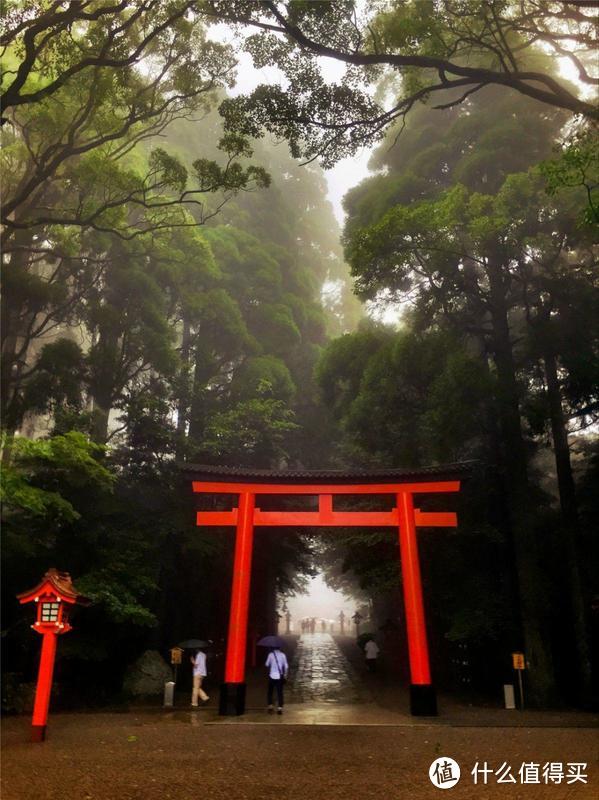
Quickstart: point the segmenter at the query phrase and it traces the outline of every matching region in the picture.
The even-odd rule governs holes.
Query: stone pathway
[[[324,633],[304,634],[300,637],[290,672],[290,681],[288,686],[290,702],[298,703],[356,703],[368,701],[364,689],[360,686],[352,667],[330,634]]]

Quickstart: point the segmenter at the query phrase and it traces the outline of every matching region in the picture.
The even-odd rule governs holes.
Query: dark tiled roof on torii
[[[395,482],[412,482],[436,480],[464,480],[471,474],[477,462],[473,461],[467,461],[447,464],[413,468],[390,468],[368,469],[351,468],[339,470],[268,470],[237,466],[228,467],[188,463],[180,464],[180,469],[192,479],[198,481],[204,480],[236,483],[253,482],[251,483],[310,484],[320,483],[337,484]]]

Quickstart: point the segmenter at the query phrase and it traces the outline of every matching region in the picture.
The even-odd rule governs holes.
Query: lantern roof
[[[72,604],[89,605],[92,601],[80,593],[73,585],[71,577],[68,572],[62,572],[54,568],[50,568],[45,574],[40,583],[31,589],[17,595],[17,598],[21,604],[33,601],[37,597],[49,594],[56,595],[66,602]]]

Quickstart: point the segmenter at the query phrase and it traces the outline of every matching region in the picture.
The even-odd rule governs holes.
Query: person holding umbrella
[[[193,683],[191,703],[192,707],[198,707],[198,696],[205,704],[210,698],[202,688],[202,682],[207,675],[206,660],[206,655],[203,651],[198,649],[190,659],[193,666]]]
[[[268,670],[268,689],[267,693],[268,713],[270,714],[274,713],[273,696],[276,688],[278,703],[277,712],[280,716],[283,712],[284,698],[284,684],[286,680],[288,672],[288,663],[286,655],[281,649],[284,640],[277,636],[268,636],[261,639],[258,643],[259,646],[269,647],[270,651],[265,663],[265,665]]]
[[[194,650],[193,654],[190,658],[193,668],[193,684],[191,702],[191,707],[198,707],[198,697],[204,704],[208,701],[209,697],[202,688],[203,679],[207,676],[206,655],[201,648],[209,646],[210,642],[195,639],[191,639],[180,643],[178,647]]]

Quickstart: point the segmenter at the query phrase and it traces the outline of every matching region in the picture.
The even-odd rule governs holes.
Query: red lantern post
[[[69,574],[52,568],[45,573],[41,582],[32,589],[17,595],[17,598],[22,605],[33,601],[37,607],[36,622],[30,627],[43,636],[32,723],[32,742],[44,742],[46,729],[54,666],[56,650],[57,636],[69,632],[72,628],[68,621],[71,608],[75,605],[88,605],[91,601],[79,593],[73,585]]]

